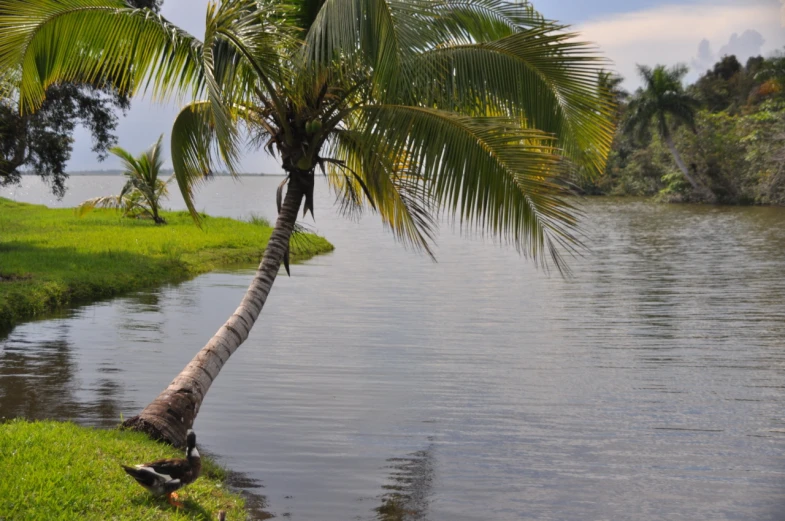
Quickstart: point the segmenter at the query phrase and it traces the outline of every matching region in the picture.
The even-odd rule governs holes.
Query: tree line
[[[785,54],[778,53],[768,58],[750,57],[744,65],[734,56],[725,56],[691,85],[682,86],[687,70],[684,66],[651,68],[638,66],[643,86],[630,95],[621,88],[622,78],[607,73],[603,79],[604,89],[617,105],[616,119],[618,127],[604,175],[593,180],[579,179],[576,184],[586,194],[655,196],[668,201],[695,201],[734,204],[785,204]]]

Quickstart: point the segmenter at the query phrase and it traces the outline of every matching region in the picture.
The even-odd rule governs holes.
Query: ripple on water
[[[238,481],[272,514],[294,520],[409,519],[437,521],[606,519],[621,520],[782,520],[785,485],[785,325],[784,280],[785,210],[657,205],[641,201],[605,199],[584,201],[590,254],[572,261],[572,279],[540,274],[513,253],[477,239],[462,239],[445,227],[439,239],[438,264],[404,251],[370,219],[357,223],[340,220],[329,213],[330,199],[320,192],[318,229],[338,247],[334,253],[294,267],[292,278],[280,277],[258,325],[212,387],[196,425],[202,443],[244,478]],[[107,426],[136,412],[159,392],[234,310],[252,275],[251,270],[209,274],[185,283],[72,310],[61,318],[21,325],[0,343],[0,416],[54,417]],[[241,189],[220,178],[201,193],[199,202],[208,213],[242,217],[256,211],[273,217],[276,178],[243,179]],[[106,192],[116,178],[74,178],[67,205]],[[44,192],[25,181],[25,198],[40,203]]]

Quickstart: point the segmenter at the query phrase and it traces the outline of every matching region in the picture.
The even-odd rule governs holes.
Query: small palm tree
[[[687,125],[691,130],[695,131],[695,116],[698,106],[698,101],[683,89],[682,81],[688,70],[685,66],[675,66],[669,69],[660,64],[653,69],[638,64],[638,70],[645,83],[635,94],[629,104],[624,129],[638,140],[647,139],[653,121],[660,136],[666,144],[684,178],[688,180],[694,190],[703,194],[705,189],[690,172],[674,144],[672,136],[673,128],[679,125]]]
[[[83,202],[77,209],[77,213],[81,216],[97,207],[104,208],[115,208],[121,210],[124,217],[145,218],[153,219],[156,224],[163,224],[167,222],[159,215],[161,199],[168,197],[168,184],[174,179],[174,175],[165,181],[158,178],[163,165],[162,148],[163,134],[156,143],[138,157],[134,157],[123,148],[117,147],[110,149],[111,153],[121,158],[125,168],[124,173],[128,180],[118,195],[97,197]]]
[[[158,98],[192,96],[175,120],[172,131],[171,151],[176,177],[186,203],[196,220],[194,188],[215,170],[235,171],[240,143],[239,125],[249,130],[254,143],[278,157],[288,178],[278,191],[278,218],[256,275],[236,312],[162,393],[127,425],[182,445],[208,390],[224,364],[246,338],[263,308],[282,263],[287,265],[290,239],[301,206],[314,214],[314,177],[322,171],[346,212],[375,211],[400,240],[429,254],[436,218],[440,212],[490,232],[542,263],[549,259],[561,267],[559,246],[574,248],[576,219],[557,179],[576,164],[588,171],[602,172],[613,135],[612,107],[598,89],[598,70],[604,60],[560,26],[545,20],[528,2],[491,0],[226,0],[208,5],[205,37],[200,41],[147,9],[130,9],[122,0],[0,0],[0,68],[23,67],[19,101],[23,110],[33,110],[41,104],[47,85],[63,81],[99,82],[109,77],[124,94],[145,87]]]

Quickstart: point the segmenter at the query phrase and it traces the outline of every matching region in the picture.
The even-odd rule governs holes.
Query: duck
[[[201,473],[201,458],[196,446],[196,435],[193,430],[188,430],[186,438],[187,442],[186,458],[163,459],[148,463],[131,466],[121,465],[125,472],[135,479],[139,484],[153,494],[160,496],[166,495],[169,503],[178,508],[184,506],[176,501],[179,498],[175,491],[195,481]]]

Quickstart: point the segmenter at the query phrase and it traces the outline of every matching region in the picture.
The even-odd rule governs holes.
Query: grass
[[[179,492],[184,508],[177,509],[168,504],[166,499],[151,495],[123,471],[119,464],[133,464],[171,457],[183,457],[182,453],[168,446],[152,441],[143,434],[129,431],[89,429],[71,423],[13,421],[0,425],[0,495],[0,520],[10,521],[43,520],[53,521],[78,520],[146,521],[185,520],[214,521],[220,509],[227,512],[226,520],[245,520],[244,498],[229,491],[224,485],[225,471],[205,458],[202,477]]]
[[[201,230],[186,212],[163,212],[167,225],[159,226],[148,220],[123,219],[114,210],[97,210],[81,218],[77,217],[72,209],[53,209],[0,198],[0,331],[7,330],[20,321],[48,314],[62,307],[114,296],[133,290],[186,279],[222,266],[258,263],[272,231],[265,220],[255,216],[248,222],[205,216]],[[334,249],[328,241],[314,235],[305,235],[293,243],[292,260],[300,260]]]

